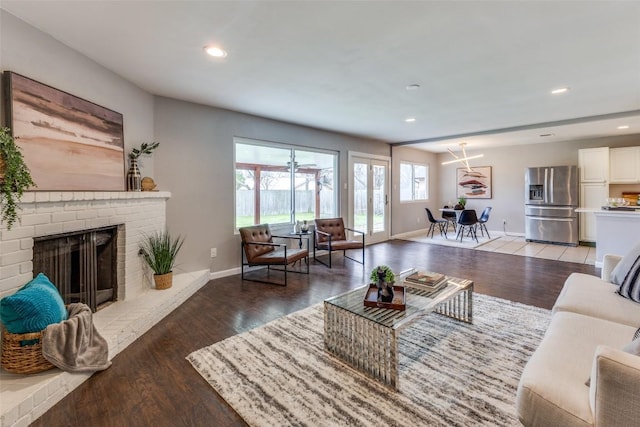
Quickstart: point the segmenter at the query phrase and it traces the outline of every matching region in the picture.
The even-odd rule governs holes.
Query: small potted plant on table
[[[458,198],[458,201],[454,208],[456,210],[464,210],[465,208],[467,199],[463,196]]]
[[[372,270],[370,276],[371,283],[376,283],[378,288],[378,302],[392,302],[394,294],[393,289],[393,285],[395,281],[395,276],[392,270],[388,266],[380,265]]]
[[[148,265],[154,272],[154,280],[156,289],[169,289],[172,285],[172,274],[178,253],[184,242],[184,238],[180,236],[174,238],[167,230],[146,236],[140,248],[140,253]]]

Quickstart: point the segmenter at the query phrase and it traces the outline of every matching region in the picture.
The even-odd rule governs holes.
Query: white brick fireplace
[[[111,359],[188,298],[209,280],[209,270],[178,274],[171,289],[159,291],[152,290],[152,275],[138,254],[141,241],[145,234],[163,230],[166,225],[166,204],[172,195],[168,192],[27,192],[21,200],[20,220],[9,231],[4,223],[0,226],[0,298],[12,294],[39,272],[33,272],[33,248],[34,238],[116,225],[118,242],[117,269],[118,286],[116,302],[94,314],[94,323],[109,344],[109,358]],[[25,375],[0,372],[0,427],[13,426],[27,426],[88,378],[89,374],[73,374],[53,369],[39,374]]]
[[[118,300],[124,300],[135,296],[150,286],[144,279],[143,261],[138,255],[141,238],[146,234],[166,228],[166,202],[172,195],[168,192],[28,192],[22,197],[20,215],[21,221],[8,230],[3,222],[0,231],[0,297],[13,293],[39,272],[32,272],[33,246],[33,238],[114,225],[118,225]]]

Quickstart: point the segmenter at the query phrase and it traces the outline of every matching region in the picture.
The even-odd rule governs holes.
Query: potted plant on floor
[[[172,272],[176,261],[177,255],[184,242],[184,238],[180,236],[174,237],[166,230],[145,236],[140,249],[140,253],[148,265],[154,272],[154,280],[156,289],[169,289],[172,285]]]
[[[0,220],[6,223],[9,230],[18,218],[18,204],[25,190],[36,186],[30,174],[30,172],[18,147],[13,136],[8,128],[4,127],[0,129]]]

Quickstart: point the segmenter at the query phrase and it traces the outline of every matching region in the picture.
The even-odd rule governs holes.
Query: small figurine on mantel
[[[141,187],[142,191],[153,191],[157,186],[154,181],[151,177],[143,177],[141,181]]]

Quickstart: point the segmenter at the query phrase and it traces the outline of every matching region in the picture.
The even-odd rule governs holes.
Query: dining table
[[[463,211],[462,209],[444,208],[440,208],[439,210],[440,212],[455,213],[456,217],[456,223],[458,223],[460,216],[461,215]],[[468,210],[470,209],[466,209],[464,210]]]

